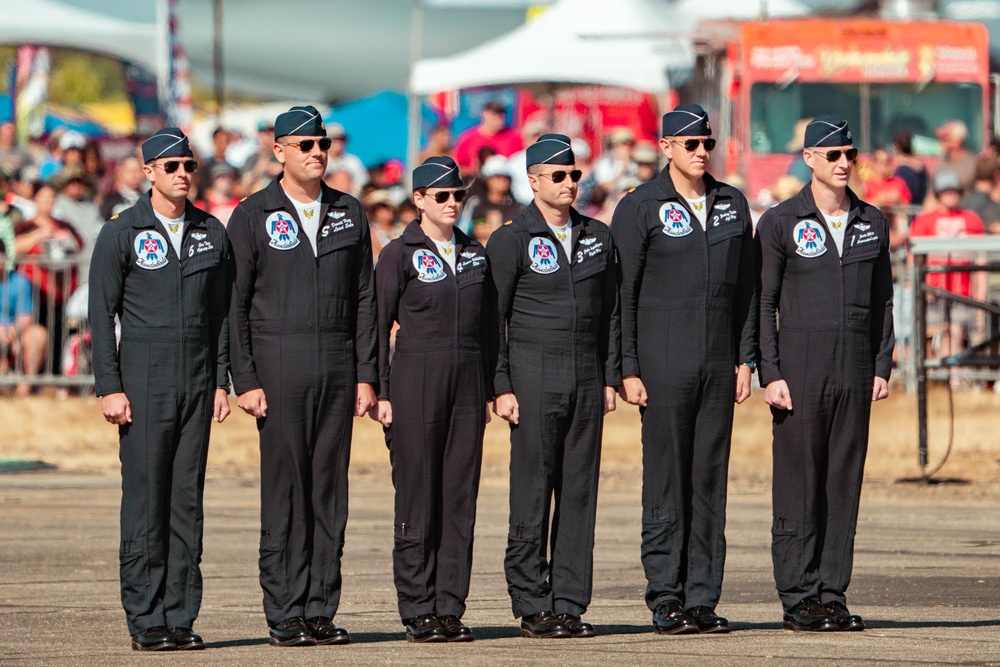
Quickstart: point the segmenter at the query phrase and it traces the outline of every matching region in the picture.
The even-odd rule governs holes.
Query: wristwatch
[[[744,362],[739,365],[747,367],[751,370],[751,373],[755,372],[756,366],[756,365],[755,361],[750,361]]]

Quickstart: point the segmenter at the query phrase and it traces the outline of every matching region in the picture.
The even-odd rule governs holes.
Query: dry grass
[[[117,431],[102,420],[98,402],[94,397],[62,400],[39,396],[28,400],[0,399],[0,424],[4,424],[0,448],[0,458],[40,459],[66,470],[108,473],[118,471]],[[955,448],[939,476],[966,478],[978,482],[1000,482],[1000,398],[993,393],[969,391],[955,394]],[[896,478],[919,475],[915,398],[898,390],[889,400],[875,405],[866,475],[871,480],[890,481]],[[737,408],[730,473],[735,489],[764,490],[770,478],[770,416],[758,392],[744,405]],[[635,408],[622,406],[606,420],[602,475],[605,485],[639,488],[641,455],[639,416]],[[214,426],[209,459],[209,476],[256,476],[259,459],[257,435],[253,420],[241,413],[232,415],[224,424]],[[388,476],[388,459],[380,426],[366,418],[356,420],[351,474]],[[496,418],[487,428],[484,456],[484,483],[504,483],[509,457],[508,429]],[[933,466],[943,454],[947,436],[947,402],[943,390],[933,391],[930,402],[930,459]]]

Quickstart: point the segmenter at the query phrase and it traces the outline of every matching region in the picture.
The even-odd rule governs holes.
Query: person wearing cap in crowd
[[[105,224],[98,238],[91,263],[89,305],[96,390],[105,419],[118,427],[122,476],[120,564],[121,594],[134,650],[202,649],[205,642],[192,631],[203,598],[201,570],[204,478],[211,422],[222,422],[230,412],[228,397],[228,330],[226,322],[230,275],[230,246],[222,224],[186,200],[197,166],[187,139],[178,128],[164,128],[142,143],[143,169],[152,186],[149,194]],[[116,346],[115,316],[121,320],[121,344]]]
[[[496,154],[506,157],[510,157],[522,148],[522,140],[518,131],[507,126],[507,108],[503,101],[490,99],[483,107],[480,114],[481,122],[461,133],[456,141],[454,155],[463,174],[473,173],[479,165],[477,161],[484,148],[490,148]]]
[[[1000,233],[1000,158],[995,154],[982,154],[977,161],[976,178],[973,188],[963,196],[960,204],[961,208],[971,210],[979,216],[989,233]]]
[[[132,206],[142,194],[144,179],[141,160],[134,156],[127,156],[118,163],[115,172],[114,190],[105,197],[101,204],[100,210],[102,218],[106,220]]]
[[[47,181],[65,167],[73,165],[83,165],[83,150],[86,144],[86,138],[80,133],[74,130],[63,130],[49,142],[51,153],[39,165],[38,180]]]
[[[95,242],[106,220],[101,214],[100,210],[94,199],[97,188],[96,179],[80,164],[66,165],[51,181],[58,191],[52,213],[54,217],[63,220],[73,226],[84,241],[78,256],[80,273],[85,279],[89,272],[89,265]]]
[[[515,200],[523,206],[530,204],[534,196],[527,173],[526,156],[527,148],[536,142],[547,130],[545,123],[535,120],[524,123],[521,129],[522,145],[521,149],[509,156],[508,161],[508,170],[511,176],[511,193]],[[574,149],[578,161],[581,155]]]
[[[484,163],[479,180],[484,184],[476,198],[470,197],[468,204],[470,208],[470,218],[474,234],[478,233],[475,228],[484,225],[491,235],[504,221],[511,219],[523,210],[524,206],[514,200],[511,189],[511,161],[500,155],[493,155]]]
[[[348,137],[343,126],[338,123],[331,123],[328,127],[328,136],[331,140],[331,146],[328,157],[326,175],[339,170],[346,170],[351,174],[353,187],[361,189],[369,182],[370,176],[368,170],[357,156],[346,151]]]
[[[527,150],[527,164],[535,199],[523,212],[493,233],[487,251],[497,295],[499,349],[494,380],[494,412],[511,424],[510,511],[505,570],[514,616],[521,618],[521,636],[533,638],[591,637],[596,634],[593,626],[581,620],[591,600],[595,519],[604,414],[614,409],[620,377],[620,342],[617,252],[609,229],[602,223],[582,216],[572,207],[580,177],[568,136],[547,133]]]
[[[201,193],[202,197],[196,204],[218,219],[224,226],[228,225],[229,220],[235,207],[239,204],[241,199],[236,195],[235,191],[239,174],[237,170],[227,163],[223,162],[214,164],[211,168],[210,187]]]
[[[611,192],[617,179],[624,175],[636,176],[637,166],[633,158],[633,150],[635,146],[635,136],[629,128],[620,127],[612,131],[609,140],[609,149],[594,162],[593,173],[598,185],[604,188],[607,192]]]
[[[651,142],[647,141],[642,141],[637,143],[633,151],[633,160],[636,165],[635,177],[639,180],[640,183],[645,183],[655,179],[660,172],[659,163],[659,152]]]
[[[872,402],[887,398],[894,343],[892,312],[893,293],[888,221],[878,209],[859,199],[847,185],[857,156],[847,122],[830,114],[817,116],[806,128],[803,157],[813,176],[797,195],[765,212],[757,226],[757,246],[762,259],[760,302],[760,379],[773,420],[772,551],[775,582],[784,611],[784,628],[799,631],[864,630],[864,620],[847,609],[846,596],[853,565],[853,550]]]
[[[449,157],[431,157],[412,172],[413,198],[421,215],[383,249],[376,271],[379,354],[379,397],[375,415],[386,431],[396,493],[395,504],[393,567],[399,610],[408,642],[473,641],[472,631],[462,623],[470,583],[473,540],[483,437],[491,394],[493,345],[496,329],[486,249],[455,226],[466,192],[456,163]],[[390,335],[397,321],[396,345],[390,361]]]
[[[642,514],[642,560],[648,584],[645,595],[655,631],[660,634],[729,633],[729,622],[714,612],[721,594],[725,557],[725,516],[728,467],[734,406],[748,399],[757,355],[757,269],[749,204],[738,190],[714,179],[707,170],[715,143],[707,113],[699,105],[683,105],[663,115],[660,147],[669,162],[656,179],[634,189],[618,203],[611,226],[621,259],[622,343],[622,398],[640,408],[642,419],[643,469]]]
[[[284,646],[350,643],[349,633],[332,622],[339,606],[342,580],[340,566],[347,517],[348,469],[353,417],[365,415],[376,403],[376,314],[369,225],[358,200],[322,184],[330,142],[320,114],[313,106],[296,106],[276,117],[274,154],[284,167],[282,174],[263,190],[248,197],[235,208],[227,228],[236,262],[230,316],[232,377],[238,406],[257,419],[261,456],[261,521],[259,570],[271,645]]]
[[[936,206],[931,210],[916,216],[910,225],[909,237],[926,237],[951,238],[983,235],[987,233],[984,222],[977,213],[962,206],[962,186],[958,175],[954,171],[940,170],[934,175],[933,184]],[[927,305],[927,324],[933,329],[944,330],[946,342],[933,350],[933,356],[940,357],[956,354],[960,351],[963,342],[974,326],[976,311],[967,306],[931,296]],[[986,274],[981,272],[973,273],[956,271],[947,273],[928,273],[925,280],[928,285],[955,293],[963,297],[985,300],[986,292]],[[932,255],[927,258],[927,266],[958,266],[970,264],[967,259],[957,259],[946,256]]]
[[[221,126],[215,128],[212,134],[213,152],[212,156],[202,164],[197,181],[197,192],[200,197],[204,197],[205,192],[211,187],[213,175],[213,168],[221,164],[234,169],[238,175],[239,170],[227,160],[226,153],[234,138],[232,134]]]

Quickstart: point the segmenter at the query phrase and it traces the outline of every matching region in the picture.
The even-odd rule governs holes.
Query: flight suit
[[[594,533],[603,419],[604,387],[620,385],[620,337],[617,257],[610,231],[604,224],[571,211],[573,257],[567,257],[554,237],[534,202],[519,215],[494,232],[486,249],[497,294],[499,344],[494,393],[513,392],[519,404],[519,424],[511,425],[510,518],[505,568],[515,618],[546,611],[583,615],[591,599]],[[556,500],[550,532],[549,519],[553,496]]]
[[[739,191],[705,174],[706,194],[704,230],[674,186],[667,167],[657,178],[626,194],[615,210],[612,227],[621,262],[622,342],[623,375],[639,375],[647,391],[648,406],[641,408],[643,453],[642,534],[642,560],[647,578],[646,603],[652,611],[666,601],[678,601],[686,608],[705,606],[714,609],[721,593],[725,556],[725,520],[728,469],[735,395],[735,366],[757,358],[757,267],[748,202]]]
[[[260,573],[266,619],[271,627],[291,617],[334,617],[339,604],[341,587],[340,564],[347,518],[348,468],[357,382],[377,383],[374,285],[369,225],[357,199],[323,185],[316,255],[301,229],[296,210],[281,188],[280,178],[236,207],[227,228],[233,247],[236,270],[230,317],[233,381],[236,394],[262,387],[267,401],[267,415],[257,421],[261,454],[261,506]]]
[[[841,257],[807,185],[799,194],[764,213],[756,232],[761,255],[761,384],[786,380],[794,407],[791,411],[773,409],[773,492],[772,554],[776,586],[786,611],[807,598],[819,598],[822,603],[845,602],[845,592],[850,582],[859,501],[867,444],[874,377],[890,378],[893,345],[892,290],[888,222],[878,209],[858,199],[849,189],[850,208]]]
[[[97,396],[124,392],[131,405],[132,422],[119,427],[122,486],[120,560],[121,594],[131,635],[156,627],[191,628],[197,617],[202,597],[201,562],[203,518],[202,502],[209,436],[216,387],[228,388],[228,334],[227,319],[231,255],[225,230],[219,221],[188,203],[185,212],[186,230],[178,257],[147,196],[106,223],[96,240],[90,271],[89,309]],[[121,344],[116,348],[115,315],[121,322]]]
[[[393,565],[401,619],[410,619],[427,614],[463,616],[470,583],[474,529],[487,401],[492,398],[491,340],[495,340],[495,309],[485,248],[456,228],[454,272],[416,221],[411,222],[400,236],[383,249],[375,272],[379,321],[379,398],[391,400],[393,420],[386,436],[392,462],[395,502]],[[390,366],[390,332],[395,321],[399,324]]]

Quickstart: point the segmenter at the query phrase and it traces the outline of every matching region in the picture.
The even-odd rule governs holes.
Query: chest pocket
[[[844,274],[845,286],[847,296],[855,305],[866,308],[871,305],[872,282],[875,263],[879,255],[877,244],[873,243],[871,248],[866,248],[862,253],[856,250],[841,259]]]
[[[318,247],[318,256],[322,256],[343,248],[351,247],[357,244],[359,239],[356,231],[352,229],[331,233],[326,238],[322,237],[322,227],[318,235],[317,249]]]
[[[214,269],[220,262],[222,255],[221,250],[212,250],[194,254],[192,257],[185,257],[181,260],[182,266],[182,275],[187,276],[203,271]]]
[[[712,270],[712,275],[729,285],[734,285],[738,281],[742,246],[743,226],[739,221],[722,224],[718,227],[710,228],[706,234],[710,249],[710,258]]]

